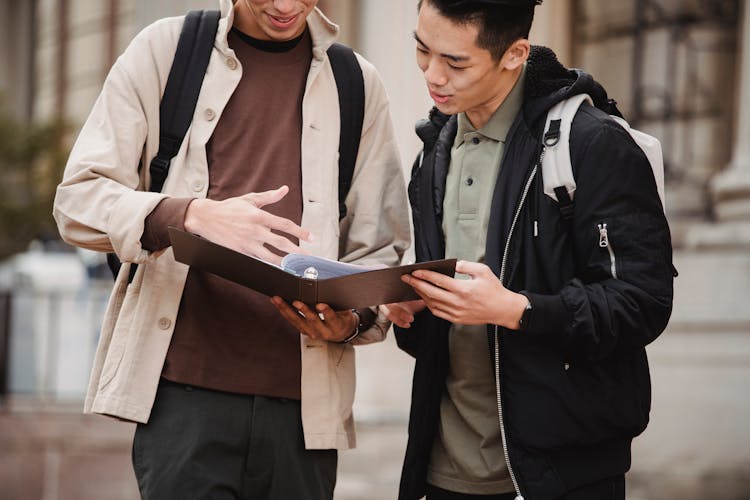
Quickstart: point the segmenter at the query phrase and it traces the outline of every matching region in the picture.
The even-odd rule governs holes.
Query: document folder
[[[455,272],[456,259],[444,259],[399,266],[379,268],[340,263],[326,259],[298,254],[292,254],[284,259],[293,263],[296,270],[290,270],[238,252],[193,234],[170,227],[169,232],[175,259],[198,270],[211,273],[254,290],[268,296],[278,296],[289,302],[298,300],[307,304],[326,303],[335,310],[341,310],[414,300],[419,298],[412,288],[401,281],[400,277],[419,269],[428,269],[452,277]],[[313,267],[321,270],[317,278],[305,277],[304,269],[310,271]]]

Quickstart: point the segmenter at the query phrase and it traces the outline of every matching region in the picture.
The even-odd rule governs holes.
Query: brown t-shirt
[[[299,224],[302,216],[301,165],[302,100],[312,56],[312,41],[307,30],[299,40],[278,43],[253,40],[233,28],[227,39],[243,68],[243,77],[222,114],[207,148],[209,171],[208,199],[217,200],[274,189],[285,184],[290,191],[280,202],[264,207],[270,213],[287,218]],[[228,392],[300,399],[300,335],[284,320],[266,296],[213,275],[191,269],[188,274],[174,331],[162,376],[171,381]],[[144,248],[153,251],[170,245],[166,229],[168,225],[182,226],[189,199],[170,198],[162,201],[147,219],[142,242]]]

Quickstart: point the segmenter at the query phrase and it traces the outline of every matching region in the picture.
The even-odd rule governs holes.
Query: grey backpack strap
[[[576,185],[570,155],[570,136],[573,120],[580,106],[585,103],[593,106],[592,100],[588,94],[579,94],[559,102],[548,111],[543,138],[543,148],[541,158],[544,193],[559,203],[563,219],[572,218]],[[643,152],[650,164],[656,184],[657,191],[663,207],[665,207],[664,173],[663,156],[660,142],[657,138],[633,128],[623,119],[615,115],[609,116],[628,133]]]
[[[548,111],[543,139],[543,150],[541,159],[542,175],[545,194],[558,202],[562,218],[566,221],[572,219],[574,210],[574,200],[576,185],[571,162],[569,142],[573,119],[579,108],[585,102],[593,106],[591,98],[586,94],[579,94],[559,102]]]

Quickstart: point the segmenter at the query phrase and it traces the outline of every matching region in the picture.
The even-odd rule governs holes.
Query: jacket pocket
[[[354,401],[355,391],[355,348],[350,344],[337,344],[329,343],[327,351],[328,357],[328,368],[329,375],[332,379],[331,388],[335,387],[331,396],[331,402],[337,405],[333,408],[343,421],[351,418],[352,406]]]
[[[618,439],[630,439],[643,431],[647,424],[650,404],[650,386],[645,352],[593,362],[582,359],[564,358],[555,353],[540,349],[533,352],[537,361],[534,365],[506,367],[505,380],[506,414],[512,436],[527,448],[539,450],[551,450],[569,447],[583,447]]]
[[[654,295],[660,296],[670,291],[673,271],[669,230],[664,221],[649,213],[635,213],[615,215],[598,219],[592,229],[596,236],[591,263],[596,270],[596,276],[600,278],[607,276],[633,284]]]
[[[567,412],[576,423],[577,435],[571,436],[577,444],[587,445],[619,438],[631,438],[641,433],[647,424],[650,407],[650,386],[647,363],[644,352],[594,363],[582,361],[572,361],[564,371],[565,383],[564,387],[569,396],[567,400],[574,403],[567,406]]]
[[[124,299],[115,323],[111,341],[106,353],[104,362],[98,386],[99,390],[104,389],[114,378],[119,368],[125,353],[133,322],[133,318],[139,298],[140,291],[135,282],[127,286]]]
[[[598,246],[606,250],[609,256],[610,264],[610,273],[613,278],[617,280],[617,266],[616,257],[613,246],[609,239],[607,223],[604,222],[597,225],[599,234],[599,241]]]

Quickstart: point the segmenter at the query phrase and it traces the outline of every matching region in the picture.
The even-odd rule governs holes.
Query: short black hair
[[[477,46],[489,50],[494,61],[499,61],[510,46],[518,39],[528,38],[533,20],[535,6],[540,2],[535,0],[426,0],[444,16],[459,24],[476,24],[479,29],[477,40]],[[422,7],[425,0],[418,0],[418,10]]]

